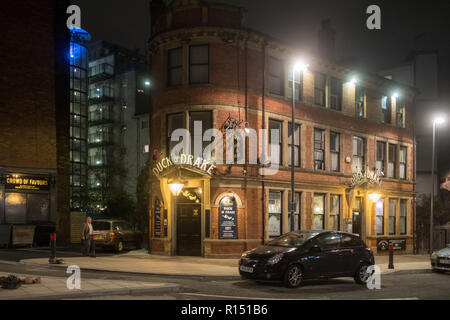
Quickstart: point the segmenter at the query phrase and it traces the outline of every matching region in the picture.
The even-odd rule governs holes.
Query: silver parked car
[[[440,250],[432,253],[431,258],[432,271],[450,271],[450,244],[448,244],[446,248]]]

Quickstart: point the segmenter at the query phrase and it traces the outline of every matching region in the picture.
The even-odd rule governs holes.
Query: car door
[[[318,276],[331,276],[343,273],[344,268],[340,254],[340,241],[341,235],[335,232],[327,232],[319,235],[315,240],[315,244],[317,244],[319,248],[319,251],[315,260],[312,267],[312,273]]]
[[[362,243],[359,237],[355,235],[345,234],[341,234],[341,257],[344,268],[344,272],[348,274],[353,274],[356,270],[359,265],[361,253],[361,251],[363,248]]]

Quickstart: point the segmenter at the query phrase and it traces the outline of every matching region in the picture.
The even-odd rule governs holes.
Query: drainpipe
[[[266,44],[264,41],[262,51],[262,128],[264,131],[265,127],[265,78],[266,56]],[[265,183],[264,170],[262,170],[262,244],[264,244],[265,238]],[[262,152],[262,154],[265,160],[265,135],[263,135]],[[263,166],[265,165],[264,163]]]

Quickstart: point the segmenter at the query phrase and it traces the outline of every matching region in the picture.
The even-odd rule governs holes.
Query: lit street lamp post
[[[434,253],[433,252],[433,247],[434,225],[434,193],[435,183],[434,178],[436,145],[435,140],[436,128],[436,124],[443,124],[446,120],[442,117],[438,117],[433,120],[433,131],[432,154],[432,158],[431,181],[431,195],[430,204],[431,208],[430,217],[430,254]]]

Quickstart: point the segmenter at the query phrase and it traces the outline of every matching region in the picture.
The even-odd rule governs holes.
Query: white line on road
[[[278,298],[272,298],[252,297],[246,297],[234,296],[216,295],[210,294],[190,293],[180,293],[178,294],[193,296],[208,297],[224,299],[228,299],[247,300],[294,300],[292,301],[299,300],[316,300],[314,299],[288,299],[282,298],[284,299]]]

